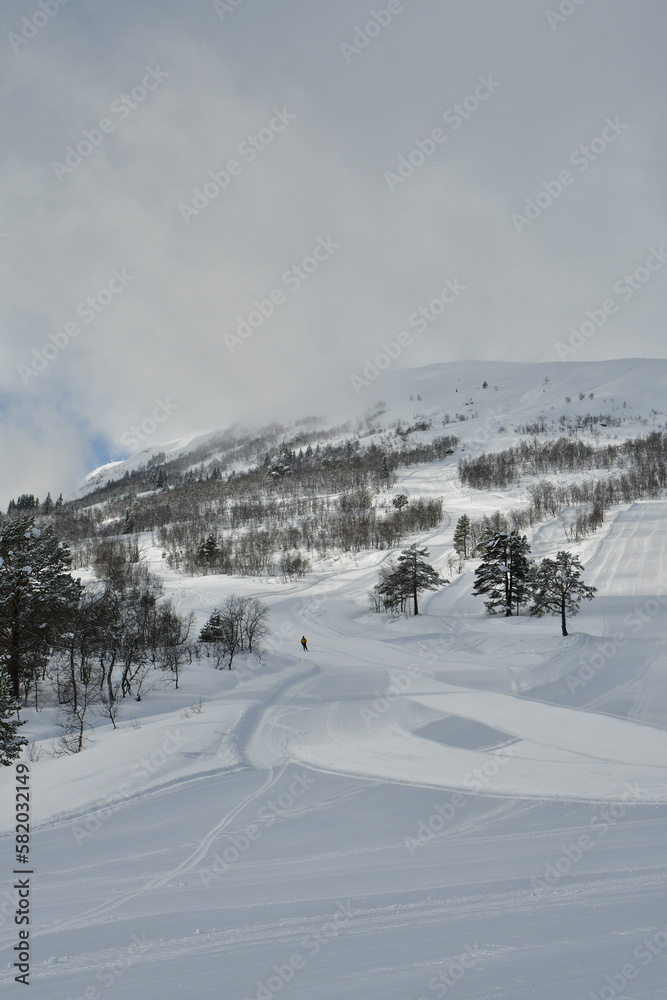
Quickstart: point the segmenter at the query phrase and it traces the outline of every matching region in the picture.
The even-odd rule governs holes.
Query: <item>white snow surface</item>
[[[269,603],[274,634],[263,663],[240,659],[232,671],[218,671],[206,660],[185,669],[178,688],[157,689],[123,707],[117,731],[100,720],[91,746],[78,755],[31,762],[31,995],[39,1000],[146,1000],[189,997],[206,1000],[431,1000],[587,1000],[591,997],[654,1000],[667,997],[667,636],[666,499],[613,508],[599,532],[577,545],[566,540],[561,517],[534,527],[532,556],[545,557],[564,547],[581,556],[585,582],[599,588],[562,638],[557,618],[489,618],[472,592],[474,562],[447,586],[423,599],[419,617],[391,621],[368,613],[366,596],[388,551],[323,562],[300,584],[219,577],[187,578],[169,572],[146,536],[143,550],[181,610],[195,609],[199,625],[229,593],[254,594]],[[516,496],[463,491],[449,463],[410,468],[395,486],[412,496],[442,496],[447,514],[441,527],[419,538],[445,578],[456,518],[513,506]],[[18,929],[14,922],[14,767],[0,772],[0,853],[4,886],[0,906],[2,996],[22,996],[12,965]],[[607,362],[605,393],[619,380],[617,404],[638,405],[651,362]],[[28,735],[49,749],[54,708],[29,713]],[[433,372],[423,371],[424,397]],[[203,696],[202,712],[187,710]]]

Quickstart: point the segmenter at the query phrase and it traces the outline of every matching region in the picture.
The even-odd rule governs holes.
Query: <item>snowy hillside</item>
[[[590,997],[665,998],[667,935],[665,852],[667,825],[667,497],[614,505],[597,532],[574,542],[565,513],[542,519],[526,530],[536,559],[567,549],[579,555],[597,597],[584,605],[563,639],[556,618],[488,617],[473,590],[474,559],[457,574],[449,563],[456,520],[515,508],[523,489],[472,490],[459,482],[456,456],[399,470],[392,490],[416,498],[443,498],[443,523],[410,539],[428,547],[432,564],[451,582],[423,599],[420,616],[391,618],[369,613],[367,595],[392,549],[317,558],[305,579],[283,583],[278,577],[185,576],[168,567],[151,531],[139,536],[144,557],[180,610],[194,610],[199,627],[229,594],[258,596],[270,606],[273,633],[262,661],[240,658],[231,671],[218,671],[205,659],[184,669],[178,691],[164,687],[124,706],[117,729],[99,719],[89,748],[77,755],[50,756],[55,706],[28,712],[28,733],[36,742],[30,767],[32,854],[31,984],[38,1000],[152,1000],[191,997],[195,1000],[434,1000],[583,1000]],[[493,364],[470,362],[386,373],[359,400],[359,413],[333,414],[322,426],[335,426],[372,411],[366,437],[381,439],[396,422],[432,424],[412,436],[457,435],[466,454],[509,447],[544,419],[543,436],[567,436],[580,416],[604,416],[584,433],[594,440],[621,440],[666,427],[667,362],[631,360],[582,364]],[[6,890],[0,904],[1,983],[7,996],[22,995],[14,979],[14,823],[15,767],[0,772],[1,835]],[[129,464],[96,470],[87,488],[123,473]],[[179,454],[197,443],[183,440],[163,450]]]
[[[542,426],[542,433],[557,437],[587,415],[603,418],[595,427],[600,438],[623,439],[667,424],[667,361],[663,359],[626,359],[602,362],[510,363],[469,361],[438,364],[419,369],[399,369],[380,372],[374,367],[356,376],[368,384],[360,386],[354,403],[318,415],[321,429],[347,426],[349,435],[357,426],[363,432],[366,445],[397,424],[407,428],[423,421],[431,425],[424,438],[455,432],[469,451],[506,447],[508,439]],[[143,450],[128,459],[105,465],[91,472],[80,485],[80,495],[85,495],[90,489],[144,465],[156,452],[164,452],[166,460],[198,452],[210,458],[219,453],[215,442],[222,436],[252,436],[253,430],[247,427],[193,434]],[[298,433],[299,427],[287,427],[285,437]]]

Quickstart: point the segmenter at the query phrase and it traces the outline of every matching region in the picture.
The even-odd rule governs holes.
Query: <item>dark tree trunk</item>
[[[20,655],[18,641],[18,634],[12,629],[9,662],[9,671],[14,697],[20,698]]]

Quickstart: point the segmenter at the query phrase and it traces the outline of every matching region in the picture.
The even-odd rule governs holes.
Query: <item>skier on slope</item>
[[[306,636],[302,636],[301,640],[300,640],[302,647],[303,651],[308,651],[307,642]]]

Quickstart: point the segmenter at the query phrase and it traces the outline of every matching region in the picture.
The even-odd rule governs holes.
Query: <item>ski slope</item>
[[[472,592],[472,571],[423,600],[423,615],[391,622],[367,614],[366,594],[386,553],[372,553],[325,568],[299,584],[165,576],[166,591],[205,620],[212,606],[231,591],[257,594],[270,603],[275,642],[263,665],[218,672],[204,661],[183,672],[180,689],[154,693],[129,706],[117,732],[100,725],[93,746],[75,757],[44,758],[31,764],[33,823],[32,995],[42,1000],[150,1000],[167,997],[223,1000],[421,1000],[444,996],[467,1000],[582,1000],[592,995],[654,1000],[666,997],[667,700],[665,538],[667,501],[651,501],[615,509],[600,532],[576,547],[597,593],[561,639],[557,619],[487,619]],[[431,467],[411,470],[398,486],[444,496],[448,518],[424,540],[442,573],[457,515],[471,506],[449,473]],[[3,996],[21,995],[10,966],[16,937],[11,892],[0,906]],[[3,872],[12,872],[13,768],[0,773]],[[554,521],[535,528],[534,551],[543,556],[566,544]],[[46,724],[47,712],[30,718],[33,733]],[[202,713],[183,712],[203,694]],[[309,639],[308,655],[297,644],[303,631]]]

